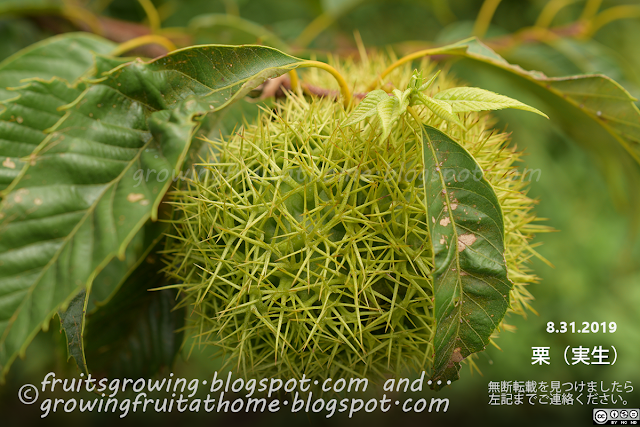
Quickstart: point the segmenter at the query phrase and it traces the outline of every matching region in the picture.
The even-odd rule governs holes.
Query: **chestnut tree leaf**
[[[424,177],[429,229],[434,261],[433,281],[434,285],[436,331],[434,341],[435,352],[432,388],[438,389],[459,378],[460,361],[472,354],[484,350],[492,334],[504,316],[509,305],[509,292],[512,286],[507,277],[507,270],[504,254],[504,223],[502,211],[494,190],[484,178],[481,169],[472,156],[459,144],[441,131],[423,124]]]
[[[385,140],[390,134],[395,121],[397,120],[401,113],[401,109],[400,100],[393,96],[388,96],[383,101],[379,102],[376,109],[378,118],[381,124],[382,130],[381,140]]]
[[[390,97],[385,91],[378,89],[370,92],[360,101],[356,107],[350,114],[347,119],[343,124],[343,126],[349,126],[360,122],[371,116],[378,114],[378,105],[382,102],[390,98]]]
[[[93,65],[95,54],[107,54],[116,48],[116,44],[106,39],[84,32],[70,33],[55,36],[34,44],[22,50],[0,62],[0,104],[8,99],[15,98],[17,94],[8,89],[24,85],[26,80],[35,79],[46,81],[56,78],[73,83],[88,72]]]
[[[517,100],[483,89],[471,87],[454,87],[437,93],[432,97],[437,100],[442,101],[450,105],[453,113],[458,113],[482,111],[506,109],[509,108],[533,112],[547,118],[549,117],[540,111]]]
[[[88,295],[87,312],[94,310],[97,305],[106,304],[118,291],[127,279],[150,254],[152,250],[158,243],[162,239],[167,228],[166,223],[162,221],[148,221],[138,232],[127,247],[124,258],[113,258],[98,274],[91,284],[90,294]],[[164,203],[161,208],[168,207]],[[167,215],[162,215],[163,218]]]
[[[460,61],[460,65],[470,68],[481,66],[495,73],[502,79],[510,80],[539,98],[545,105],[544,109],[558,126],[573,140],[591,154],[606,181],[610,193],[617,208],[628,212],[633,221],[630,233],[636,234],[640,228],[640,193],[636,189],[640,183],[640,112],[634,97],[621,85],[606,75],[598,74],[573,75],[562,77],[549,77],[538,71],[528,71],[517,65],[511,64],[477,39],[473,38],[448,46],[448,54],[465,56],[469,61]],[[467,79],[472,79],[474,75],[469,75]]]
[[[453,111],[451,105],[443,101],[429,97],[425,96],[418,96],[416,99],[416,103],[420,103],[424,105],[436,115],[442,119],[448,122],[454,123],[462,128],[466,130],[464,123],[460,119]]]
[[[500,70],[528,88],[544,102],[553,119],[558,119],[560,124],[573,139],[591,149],[595,145],[601,146],[603,151],[610,149],[610,145],[616,144],[622,147],[636,162],[640,164],[640,110],[636,104],[636,99],[624,88],[614,80],[602,74],[590,74],[561,77],[549,77],[538,71],[528,71],[517,65],[511,64],[487,46],[475,38],[471,38],[441,48],[442,53],[465,57],[490,66],[495,70]]]
[[[66,336],[68,359],[73,358],[76,362],[81,372],[88,373],[87,368],[84,351],[83,340],[83,326],[85,314],[85,303],[87,295],[86,290],[82,289],[70,302],[66,310],[60,310],[58,313],[61,325],[61,333],[63,329]]]
[[[32,153],[19,175],[5,191],[6,195],[0,206],[0,370],[4,375],[14,359],[58,310],[89,285],[100,271],[116,256],[124,256],[127,246],[149,218],[155,219],[162,197],[187,158],[191,142],[206,114],[222,109],[265,81],[295,68],[301,60],[264,46],[227,46],[211,45],[183,49],[149,62],[138,60],[108,70],[117,61],[99,56],[96,69],[101,78],[93,81],[75,101],[63,107],[64,115],[49,131],[46,137]]]
[[[60,108],[75,100],[82,92],[83,84],[79,87],[71,87],[67,82],[57,79],[48,82],[40,81],[34,81],[13,91],[14,98],[4,102],[4,107],[0,112],[0,191],[5,190],[19,175],[28,162],[28,157],[47,137],[46,130],[54,126],[65,114]]]
[[[35,44],[0,62],[0,191],[5,189],[19,174],[24,164],[23,158],[31,154],[46,137],[45,130],[56,124],[65,114],[59,108],[75,100],[83,90],[83,86],[75,87],[82,76],[89,73],[94,63],[94,54],[99,53],[108,53],[117,46],[111,41],[86,33],[70,33],[50,38]]]

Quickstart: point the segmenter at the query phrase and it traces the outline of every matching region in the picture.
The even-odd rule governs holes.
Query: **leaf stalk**
[[[369,91],[374,90],[382,81],[388,75],[397,68],[407,63],[425,56],[430,56],[440,54],[453,54],[452,47],[450,46],[443,46],[445,47],[432,48],[418,51],[400,58],[392,64],[379,75],[374,83],[373,81],[368,88]],[[459,43],[462,47],[467,42],[476,39],[472,37],[461,41]]]
[[[352,96],[348,84],[343,76],[335,68],[328,64],[319,61],[315,61],[309,60],[310,61],[305,61],[299,64],[297,68],[306,68],[313,67],[321,69],[326,71],[330,73],[336,80],[340,88],[340,91],[342,95],[345,109],[347,109],[351,102]],[[293,86],[293,80],[292,82],[292,88]]]

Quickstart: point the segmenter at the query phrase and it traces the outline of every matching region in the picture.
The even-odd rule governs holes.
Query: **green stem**
[[[308,25],[304,29],[300,35],[299,35],[294,44],[299,47],[304,48],[308,46],[314,39],[334,22],[335,18],[327,13],[323,13],[317,17]]]
[[[138,0],[138,2],[144,10],[148,20],[151,31],[153,33],[157,32],[160,28],[161,24],[161,20],[158,11],[150,0]]]
[[[640,16],[640,7],[637,5],[620,5],[605,10],[592,19],[591,24],[587,32],[586,36],[591,37],[601,28],[605,25],[609,24],[617,20],[623,19],[636,18]]]
[[[602,0],[587,0],[585,7],[581,16],[580,15],[580,20],[584,20],[587,21],[592,19],[598,12],[602,3]]]
[[[488,29],[495,12],[498,6],[501,2],[501,0],[485,0],[481,8],[473,28],[473,33],[476,37],[481,38],[485,35]]]
[[[548,28],[550,27],[556,15],[564,8],[576,2],[578,0],[557,0],[555,1],[550,1],[545,5],[533,26],[538,27]]]
[[[368,87],[368,91],[374,90],[387,75],[400,66],[419,58],[426,56],[430,56],[440,54],[454,54],[451,46],[447,46],[445,47],[433,48],[415,52],[399,59],[392,64],[379,75],[376,80]],[[462,48],[466,49],[463,43],[473,40],[473,37],[459,42]]]
[[[307,68],[312,67],[322,69],[330,73],[336,80],[340,88],[340,91],[342,95],[345,109],[349,107],[352,98],[351,96],[351,92],[347,83],[343,76],[333,67],[325,63],[317,61],[310,61],[305,61],[298,64],[298,68]]]
[[[419,125],[422,124],[422,120],[416,111],[410,106],[409,107],[408,105],[407,110],[416,121]]]
[[[301,94],[301,87],[299,78],[298,74],[295,69],[289,71],[289,75],[291,87],[291,90],[296,93]]]

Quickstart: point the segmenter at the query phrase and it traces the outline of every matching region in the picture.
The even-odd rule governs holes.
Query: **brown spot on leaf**
[[[440,223],[441,226],[446,226],[450,224],[450,222],[451,222],[449,217],[444,217],[446,218],[441,219],[439,223]]]
[[[461,354],[461,347],[456,347],[458,348],[455,348],[450,358],[448,365],[448,367],[453,367],[455,362],[456,363],[460,363],[464,358]]]
[[[4,167],[12,169],[15,169],[15,164],[10,158],[6,158],[4,162],[2,164]]]
[[[457,200],[453,199],[456,201],[452,201],[450,204],[451,210],[454,211],[457,209],[458,205]],[[449,208],[449,206],[445,205],[444,208],[444,212],[448,212]]]
[[[458,237],[458,252],[464,251],[463,250],[467,247],[472,245],[477,239],[475,235],[473,234],[463,234]]]
[[[127,196],[127,200],[130,202],[134,203],[143,199],[144,199],[144,195],[140,193],[131,193]]]

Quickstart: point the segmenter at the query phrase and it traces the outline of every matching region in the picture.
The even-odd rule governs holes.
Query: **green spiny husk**
[[[170,195],[178,213],[165,251],[166,271],[184,295],[183,303],[191,305],[190,328],[197,342],[217,345],[231,366],[247,376],[317,377],[364,376],[371,378],[430,368],[433,357],[434,311],[431,255],[422,186],[422,144],[416,121],[404,114],[387,140],[380,140],[376,129],[364,131],[362,126],[341,126],[348,114],[333,99],[308,99],[290,93],[271,110],[264,110],[257,120],[229,138],[210,142],[211,154],[198,177]],[[446,132],[473,155],[494,188],[504,212],[506,241],[505,257],[512,282],[511,310],[522,315],[531,297],[524,285],[537,281],[523,263],[535,253],[528,243],[533,233],[546,230],[533,224],[532,200],[525,196],[525,183],[514,165],[521,154],[508,146],[508,135],[491,131],[492,120],[485,115],[471,114],[466,117],[467,132],[417,108],[425,122]],[[378,57],[364,66],[349,61],[341,65],[352,81],[368,80],[367,67],[385,68]],[[408,67],[394,73],[395,87],[405,87],[412,71]],[[441,90],[454,84],[443,75],[437,80]],[[328,86],[320,75],[311,73],[304,78]]]

